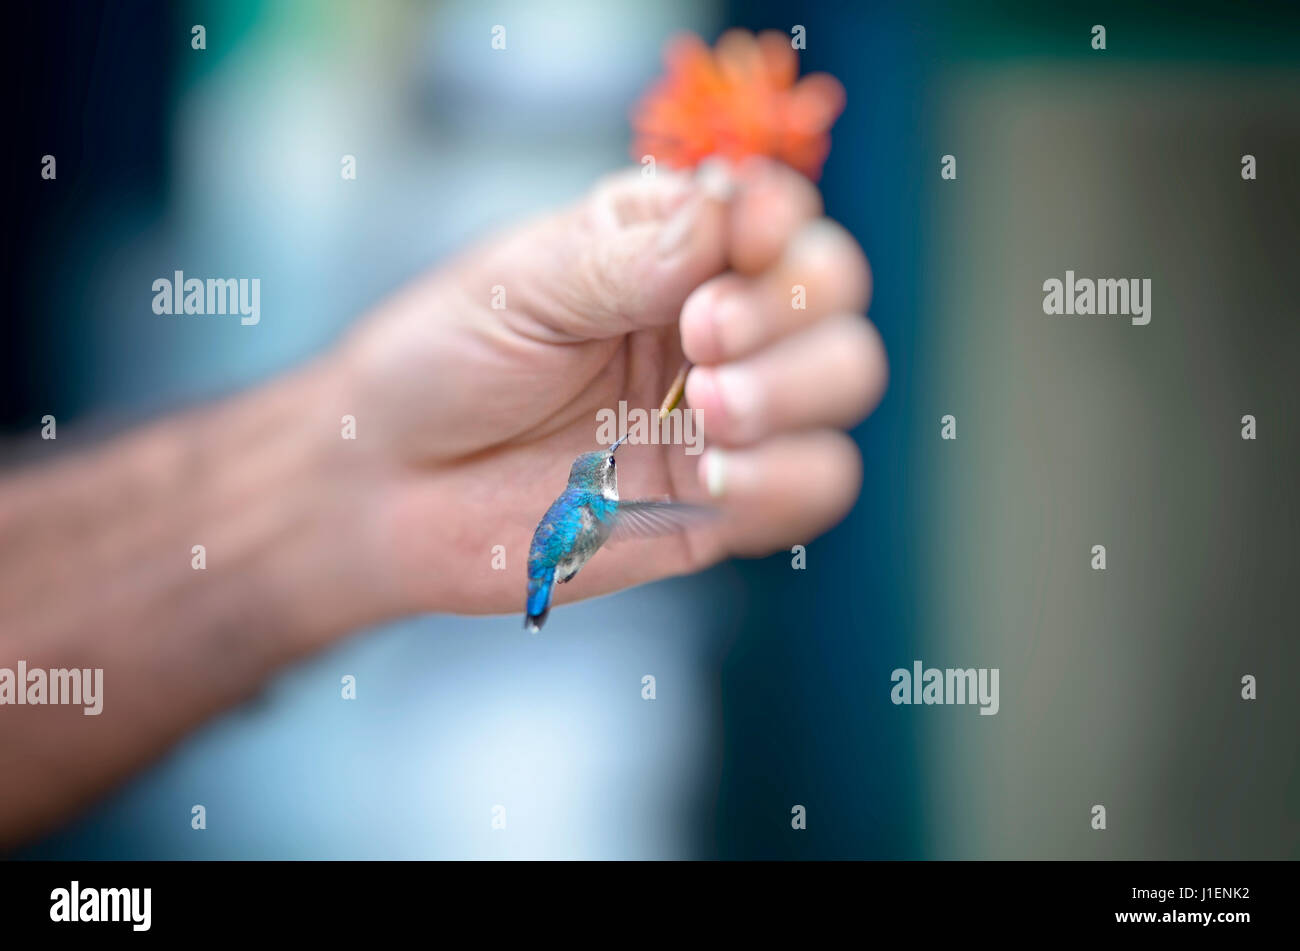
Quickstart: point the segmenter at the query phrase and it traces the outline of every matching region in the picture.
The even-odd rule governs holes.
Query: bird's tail
[[[528,591],[524,628],[531,633],[538,633],[544,623],[549,612],[553,581],[553,571],[546,576],[542,577],[529,576]]]

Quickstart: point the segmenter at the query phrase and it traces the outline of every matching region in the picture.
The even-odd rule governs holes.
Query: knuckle
[[[865,254],[857,242],[843,226],[828,218],[820,218],[806,226],[796,237],[791,246],[790,254],[796,268],[807,274],[809,280],[819,288],[823,288],[836,307],[851,310],[865,310],[870,286],[870,270]]]
[[[864,418],[876,403],[883,389],[885,374],[884,350],[878,333],[868,320],[860,315],[846,315],[836,319],[842,342],[833,350],[840,365],[836,378],[843,381],[845,415],[854,424]]]

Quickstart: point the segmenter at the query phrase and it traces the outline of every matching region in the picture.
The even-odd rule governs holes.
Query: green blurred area
[[[1001,713],[990,719],[925,709],[931,853],[956,858],[1280,858],[1300,855],[1296,606],[1296,382],[1295,255],[1300,243],[1300,101],[1295,70],[1279,63],[1201,62],[1213,50],[1230,59],[1279,59],[1285,34],[1265,24],[1222,33],[1209,21],[1156,30],[1147,18],[1137,52],[1112,28],[1106,52],[1054,52],[1031,22],[997,34],[987,24],[963,47],[971,58],[940,77],[931,129],[937,151],[958,158],[958,180],[939,182],[937,157],[927,225],[932,273],[943,275],[927,291],[943,328],[932,344],[933,381],[918,412],[921,465],[934,501],[927,537],[930,595],[917,656],[939,665],[1001,667]],[[1042,283],[1070,269],[1079,277],[1152,279],[1151,324],[1135,327],[1127,317],[1045,316]],[[958,440],[939,440],[940,416],[957,417]],[[1241,676],[1258,677],[1259,700],[1241,699]],[[1242,155],[1257,157],[1258,181],[1242,180]],[[1242,440],[1241,416],[1258,418],[1258,440]],[[1107,546],[1107,570],[1090,567],[1095,544]],[[1089,826],[1096,803],[1107,809],[1106,831]]]
[[[1038,60],[1054,62],[1092,57],[1091,28],[1099,24],[1106,27],[1108,59],[1151,64],[1183,65],[1194,62],[1245,63],[1295,63],[1298,57],[1297,32],[1300,28],[1300,5],[1293,2],[1228,3],[1220,2],[1074,2],[1050,3],[1016,0],[1012,2],[941,3],[925,14],[917,14],[917,22],[943,39],[938,50],[946,61],[988,60],[1005,63],[1011,60]]]

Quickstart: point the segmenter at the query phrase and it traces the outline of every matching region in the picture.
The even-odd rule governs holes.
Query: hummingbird
[[[651,537],[670,533],[711,512],[707,507],[661,500],[620,500],[618,496],[615,452],[629,438],[626,434],[607,449],[579,454],[572,464],[565,489],[544,514],[533,535],[527,566],[528,580],[524,629],[537,634],[549,613],[554,583],[568,583],[610,537]]]

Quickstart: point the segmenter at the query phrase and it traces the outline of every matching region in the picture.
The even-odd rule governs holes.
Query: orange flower
[[[766,155],[784,162],[817,181],[830,148],[829,129],[844,108],[845,94],[840,82],[824,72],[797,79],[798,61],[788,36],[774,30],[755,35],[735,28],[722,35],[713,51],[699,38],[688,33],[674,38],[665,49],[666,76],[656,83],[634,111],[633,121],[636,137],[631,148],[634,159],[649,154],[673,167],[691,167],[712,155],[737,161],[751,155]]]

